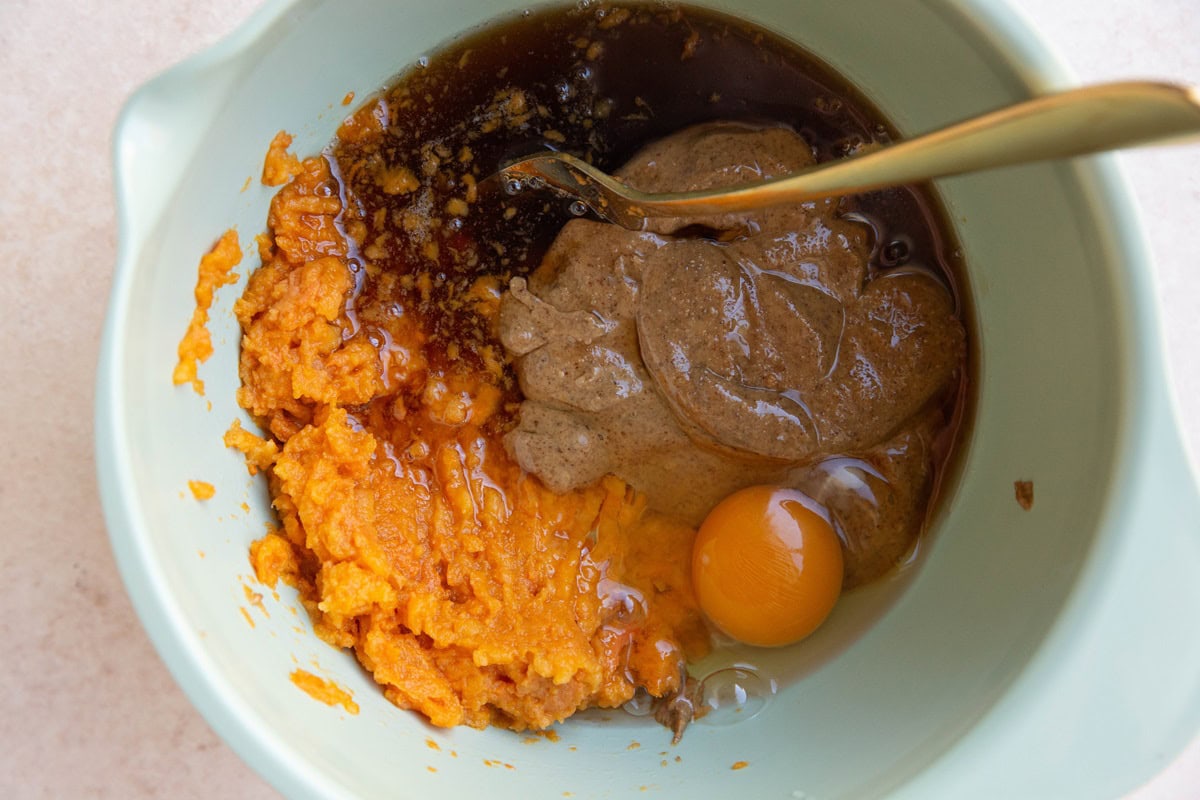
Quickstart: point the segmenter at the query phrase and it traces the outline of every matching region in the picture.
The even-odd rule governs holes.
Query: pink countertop
[[[102,521],[92,459],[92,391],[99,338],[116,246],[108,147],[114,120],[125,97],[143,80],[231,31],[257,4],[256,0],[153,2],[129,0],[1,0],[0,7],[0,72],[4,85],[0,146],[9,181],[0,197],[0,261],[9,279],[0,284],[0,340],[6,348],[0,390],[0,519],[4,527],[0,558],[0,647],[6,665],[0,688],[0,797],[263,798],[278,796],[210,730],[173,682],[142,631],[117,575]],[[1200,276],[1196,235],[1200,198],[1200,145],[1123,154],[1155,255],[1169,361],[1190,452],[1200,458]],[[1200,6],[1193,0],[1014,0],[1086,80],[1155,76],[1200,82]],[[1200,798],[1200,745],[1197,740],[1172,766],[1131,797],[1141,800]]]

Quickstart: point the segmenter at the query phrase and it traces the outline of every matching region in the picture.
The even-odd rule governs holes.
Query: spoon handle
[[[1120,82],[1081,88],[1043,96],[960,122],[934,132],[842,160],[816,166],[788,176],[738,188],[638,197],[639,204],[652,214],[706,214],[749,210],[779,203],[850,194],[878,188],[1011,165],[1071,157],[1200,134],[1200,95],[1196,88],[1153,82]]]

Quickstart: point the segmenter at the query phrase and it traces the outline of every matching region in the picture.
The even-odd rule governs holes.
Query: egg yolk
[[[693,583],[700,607],[717,628],[743,643],[760,646],[780,646],[796,642],[812,633],[826,619],[840,595],[843,573],[841,542],[815,502],[798,491],[770,486],[754,486],[733,493],[713,508],[700,527],[694,545],[692,563]]]

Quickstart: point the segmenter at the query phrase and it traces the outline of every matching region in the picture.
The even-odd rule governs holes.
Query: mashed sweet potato
[[[507,401],[501,358],[433,362],[426,357],[429,335],[418,316],[400,307],[367,323],[353,303],[371,266],[354,257],[336,222],[342,205],[326,160],[312,157],[275,197],[260,250],[263,260],[234,309],[243,330],[238,401],[269,432],[265,440],[235,425],[225,442],[245,452],[252,470],[266,469],[281,527],[253,544],[250,557],[260,581],[295,585],[320,637],[337,647],[351,648],[396,706],[418,710],[434,724],[543,728],[585,707],[619,707],[640,688],[664,697],[681,688],[687,657],[701,656],[708,646],[708,633],[694,605],[687,558],[694,530],[647,510],[644,500],[615,477],[564,495],[552,493],[516,465],[500,442],[516,404]],[[494,326],[498,294],[485,277],[465,293],[481,326]]]

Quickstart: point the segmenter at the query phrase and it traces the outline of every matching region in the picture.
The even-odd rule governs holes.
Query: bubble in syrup
[[[526,187],[533,190],[539,190],[545,188],[546,185],[544,180],[540,177],[536,176],[532,176],[526,179],[525,184]]]
[[[507,195],[512,196],[517,195],[523,188],[522,183],[519,179],[510,177],[503,180],[503,190]]]
[[[903,265],[908,261],[910,254],[910,246],[907,240],[901,238],[897,238],[887,243],[882,249],[880,256],[880,263],[885,267],[893,267]]]
[[[644,687],[639,687],[632,698],[623,705],[622,709],[631,716],[640,717],[652,715],[655,698],[646,691]]]
[[[569,212],[573,215],[578,217],[586,214],[589,210],[587,204],[581,200],[575,200],[569,204]]]
[[[625,626],[639,625],[645,622],[647,611],[645,601],[641,593],[630,587],[606,577],[601,577],[597,585],[597,592],[601,600],[602,606],[608,615],[608,621],[616,625]]]
[[[761,712],[777,689],[776,681],[765,679],[749,667],[732,667],[713,672],[702,680],[699,695],[699,709],[698,722],[716,726],[728,726],[749,720]]]
[[[418,57],[416,63],[418,67],[423,69],[428,67],[429,63],[429,58],[424,55]]]

